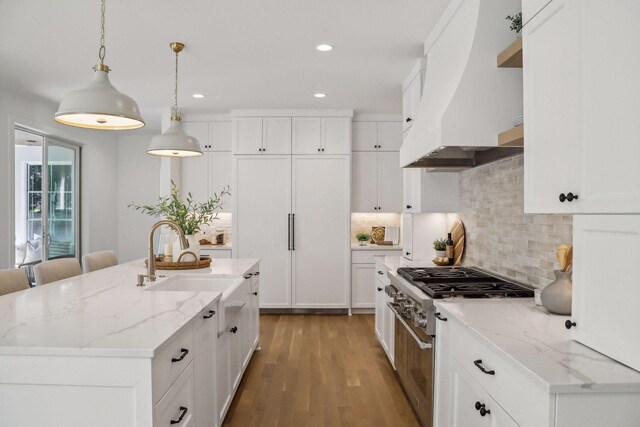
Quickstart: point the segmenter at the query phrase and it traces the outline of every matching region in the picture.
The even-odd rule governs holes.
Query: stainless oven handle
[[[397,319],[399,319],[413,338],[419,346],[421,350],[427,349],[431,349],[433,347],[431,343],[425,343],[413,330],[406,321],[400,314],[397,310],[391,303],[387,303],[387,306],[392,310],[395,315]]]

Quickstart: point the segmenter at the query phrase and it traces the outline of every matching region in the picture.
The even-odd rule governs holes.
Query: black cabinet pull
[[[186,357],[189,352],[189,350],[184,348],[181,348],[181,352],[182,352],[181,356],[178,358],[172,358],[171,361],[173,363],[181,361]]]
[[[484,373],[490,375],[495,375],[495,371],[493,370],[488,370],[482,366],[482,359],[479,359],[474,361],[474,365]]]
[[[448,321],[446,317],[442,317],[441,314],[441,313],[437,312],[438,313],[434,313],[434,316],[439,320],[444,321]]]
[[[574,195],[573,193],[569,192],[566,197],[566,198],[568,202],[572,202],[574,200],[578,200],[578,195],[576,194]]]
[[[572,322],[571,320],[567,320],[566,319],[565,324],[566,329],[571,329],[571,328],[576,326],[576,322]]]
[[[377,271],[377,274],[382,275],[383,275],[383,272],[381,271]]]
[[[383,289],[384,288],[378,287],[377,286],[377,291],[381,292]]]
[[[292,220],[291,235],[291,250],[295,251],[295,213],[294,213],[292,214],[291,215]]]
[[[559,196],[559,201],[561,202],[565,202],[566,200],[566,195],[563,193],[562,192]]]
[[[406,118],[406,122],[408,123],[412,121],[412,118],[408,118],[410,117]]]
[[[323,147],[321,151],[324,152],[325,150]]]
[[[252,277],[253,275],[253,273],[248,273],[243,276],[245,278],[243,279],[248,279]]]
[[[412,209],[412,206],[410,205],[406,205],[407,210],[408,209]]]
[[[259,295],[258,294],[257,290],[256,292],[251,293],[255,296]]]
[[[181,405],[180,409],[181,413],[178,419],[177,420],[173,420],[175,419],[170,420],[170,424],[177,424],[181,422],[184,417],[187,413],[188,412],[188,408],[186,407],[182,407]]]
[[[405,255],[408,255],[406,256],[410,255],[410,252],[405,252]]]
[[[291,248],[291,214],[288,214],[288,227],[287,225],[288,235],[287,239],[288,245],[288,249],[290,252]]]
[[[260,272],[258,271],[253,274],[256,276],[260,275]]]
[[[483,417],[492,412],[488,409],[486,409],[483,407],[478,411],[480,411],[480,415]]]
[[[209,310],[207,315],[203,315],[204,320],[205,319],[209,319],[211,318],[215,315],[215,311],[213,310]]]
[[[485,404],[481,404],[481,402],[477,401],[475,403],[475,409],[479,411],[481,408],[485,407]]]
[[[318,148],[317,151],[320,152],[321,150],[322,149]]]
[[[236,327],[232,327],[231,329],[230,327],[230,332],[236,334],[238,330],[238,328]]]

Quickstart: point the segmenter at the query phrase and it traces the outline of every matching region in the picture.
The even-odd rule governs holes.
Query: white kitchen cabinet
[[[403,247],[402,254],[405,258],[412,260],[431,260],[436,256],[433,247],[433,241],[439,238],[446,238],[447,234],[447,220],[445,215],[434,213],[425,213],[423,214],[403,214],[402,217],[403,222],[402,227],[402,243]]]
[[[375,308],[376,306],[377,296],[374,288],[375,280],[375,264],[352,264],[351,277],[351,308]],[[376,318],[376,327],[378,322]]]
[[[403,119],[402,128],[403,134],[406,135],[406,133],[412,126],[414,118],[419,106],[422,94],[424,75],[424,68],[415,70],[413,76],[408,85],[404,88],[402,96]]]
[[[253,341],[253,350],[259,350],[260,328],[260,314],[259,309],[260,293],[259,278],[260,272],[255,270],[250,291],[250,311],[251,315],[250,322],[250,331]]]
[[[209,122],[209,138],[206,149],[210,151],[217,151],[228,152],[232,151],[232,121],[221,121],[219,122]]]
[[[208,150],[209,134],[209,127],[208,122],[198,122],[182,121],[183,131],[188,135],[196,138],[204,152],[205,151]]]
[[[398,122],[366,121],[360,122],[353,122],[353,151],[399,151],[402,143],[402,124]]]
[[[200,421],[200,425],[214,426],[218,426],[217,401],[216,390],[217,354],[217,335],[218,331],[217,304],[214,304],[201,312],[194,320],[194,346],[195,350],[194,359],[194,371],[195,407],[196,419]]]
[[[450,418],[452,427],[484,426],[489,427],[518,427],[518,425],[482,388],[456,360],[453,360],[451,366],[451,411]],[[479,406],[479,410],[475,408]]]
[[[182,159],[181,176],[181,183],[180,187],[183,194],[191,193],[194,199],[199,202],[203,202],[216,194],[220,194],[224,188],[230,187],[232,180],[232,156],[230,152],[225,152],[209,151],[198,157]],[[224,196],[223,203],[222,212],[231,212],[233,204],[234,191],[231,188],[231,196]]]
[[[292,120],[292,154],[349,154],[350,150],[350,141],[351,121],[347,118],[327,118],[305,117],[294,117]]]
[[[292,268],[293,308],[348,308],[349,277],[350,225],[349,207],[350,193],[349,189],[350,161],[348,156],[326,156],[293,156],[292,191],[292,227],[291,231],[292,251]]]
[[[405,258],[412,260],[413,259],[413,214],[403,214],[402,233],[402,243],[403,247],[402,254]],[[420,259],[419,257],[415,259]]]
[[[221,426],[232,399],[231,374],[229,367],[230,361],[230,332],[226,331],[219,335],[217,345],[218,349],[217,356],[216,385],[216,407],[218,418],[218,425]]]
[[[390,362],[394,367],[395,337],[395,316],[387,304],[392,299],[385,293],[385,287],[389,285],[390,281],[387,275],[388,270],[382,261],[378,260],[375,264],[373,283],[375,294],[375,329],[376,335]]]
[[[398,190],[402,185],[402,170],[399,166],[399,152],[366,152],[353,152],[352,157],[353,168],[352,175],[352,212],[402,212],[402,192]]]
[[[455,172],[428,172],[424,169],[418,168],[402,168],[403,178],[403,212],[408,213],[415,213],[458,212],[459,208],[459,174]]]
[[[572,329],[572,338],[610,357],[635,369],[640,371],[640,340],[629,338],[637,335],[637,327],[640,323],[640,313],[637,308],[637,303],[640,299],[640,288],[635,280],[637,264],[640,259],[640,215],[588,215],[574,217],[574,248],[572,313],[571,320],[577,324]],[[615,255],[608,257],[604,255],[607,262],[606,268],[603,265],[603,251],[610,251]]]
[[[233,119],[233,154],[291,154],[291,117],[241,117]]]
[[[260,302],[262,308],[291,308],[291,252],[289,248],[289,220],[291,212],[291,155],[265,156],[255,155],[253,156],[234,156],[235,174],[236,207],[234,218],[234,258],[259,258],[261,263],[261,295]]]
[[[603,2],[585,2],[577,0],[553,0],[528,22],[523,31],[523,56],[525,139],[525,212],[562,213],[640,213],[640,170],[637,166],[640,161],[640,125],[637,118],[640,114],[640,106],[637,102],[640,86],[637,76],[640,72],[640,56],[627,53],[640,51],[640,35],[634,26],[618,25],[619,16],[640,16],[640,3],[635,1]]]
[[[261,293],[260,304],[262,308],[348,308],[349,276],[350,224],[349,209],[350,189],[349,185],[350,163],[349,156],[325,155],[321,156],[313,155],[279,156],[234,156],[235,167],[236,209],[234,220],[234,258],[261,258]]]

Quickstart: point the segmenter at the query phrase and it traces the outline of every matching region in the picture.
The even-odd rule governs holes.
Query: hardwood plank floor
[[[418,422],[375,335],[373,315],[261,315],[260,351],[255,353],[225,419],[224,426],[244,427],[251,426],[372,426],[419,427]]]

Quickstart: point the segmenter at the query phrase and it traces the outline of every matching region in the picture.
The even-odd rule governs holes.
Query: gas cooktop
[[[398,274],[431,297],[435,299],[453,297],[479,298],[512,297],[533,297],[533,291],[521,285],[509,282],[476,269],[465,267],[426,267],[424,268],[401,268],[397,269]]]

